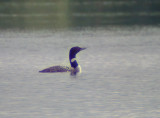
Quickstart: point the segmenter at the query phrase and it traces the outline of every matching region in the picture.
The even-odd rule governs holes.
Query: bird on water
[[[77,47],[72,47],[70,50],[69,55],[69,59],[71,67],[63,66],[56,66],[50,67],[40,71],[38,72],[44,73],[48,73],[63,72],[71,72],[72,75],[73,73],[73,75],[79,72],[81,72],[81,68],[79,64],[77,63],[76,56],[77,53],[87,48],[83,48],[76,46]]]

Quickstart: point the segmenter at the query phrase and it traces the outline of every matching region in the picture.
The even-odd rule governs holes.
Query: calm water
[[[159,88],[160,78],[160,28],[151,26],[141,27],[119,27],[97,28],[93,29],[89,28],[72,30],[59,30],[55,31],[49,30],[34,31],[4,30],[0,30],[0,117],[3,118],[160,118],[160,86]],[[82,73],[76,76],[70,76],[70,73],[41,74],[37,72],[40,70],[53,65],[69,65],[68,56],[68,52],[71,47],[76,45],[87,47],[88,49],[78,54],[78,61],[82,68]]]

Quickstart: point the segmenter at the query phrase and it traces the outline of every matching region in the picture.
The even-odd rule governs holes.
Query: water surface
[[[132,27],[111,27],[105,28],[91,28],[63,30],[42,30],[38,31],[24,30],[1,30],[0,33],[0,109],[0,117],[3,118],[51,118],[55,117],[60,118],[123,118],[160,118],[160,89],[159,85],[160,69],[160,27],[150,26],[140,27],[136,26]],[[76,76],[71,76],[70,73],[60,73],[44,74],[37,72],[40,70],[53,65],[69,65],[68,57],[69,49],[73,46],[78,46],[76,45],[87,47],[87,49],[79,53],[77,57],[82,69],[82,73]]]

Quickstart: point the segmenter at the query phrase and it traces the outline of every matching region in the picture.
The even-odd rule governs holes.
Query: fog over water
[[[100,0],[77,0],[71,1],[63,0],[59,1],[45,0],[28,0],[26,1],[11,0],[7,1],[0,1],[0,118],[160,118],[160,89],[159,85],[160,81],[160,29],[159,25],[160,21],[160,4],[159,0],[146,1],[146,0],[137,1],[125,0]],[[82,69],[82,73],[75,76],[70,75],[70,73],[39,73],[39,70],[52,66],[60,65],[65,66],[70,66],[68,57],[70,48],[74,46],[86,47],[87,49],[77,54],[77,59]]]

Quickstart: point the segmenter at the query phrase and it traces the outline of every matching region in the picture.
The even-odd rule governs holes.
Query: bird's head
[[[69,53],[70,59],[72,58],[75,58],[76,54],[81,51],[87,48],[83,48],[76,46],[77,47],[72,47],[70,50],[70,55]]]

